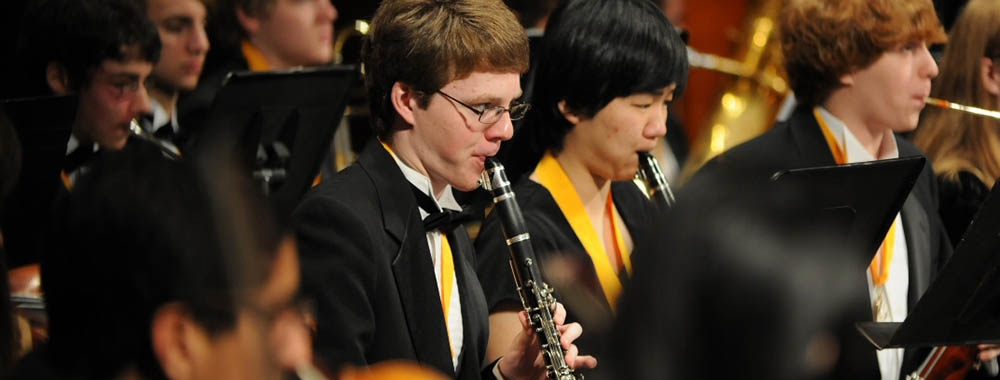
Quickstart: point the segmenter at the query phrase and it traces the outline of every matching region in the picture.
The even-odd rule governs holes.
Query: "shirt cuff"
[[[500,357],[496,362],[493,367],[492,372],[494,376],[495,379],[500,380],[506,380],[506,378],[501,374],[499,366],[500,362],[504,358]]]

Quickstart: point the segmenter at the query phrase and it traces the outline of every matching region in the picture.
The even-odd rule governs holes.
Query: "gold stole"
[[[869,267],[872,281],[876,291],[876,299],[873,306],[873,311],[876,321],[890,321],[891,319],[885,286],[889,276],[889,266],[893,256],[896,226],[899,217],[897,214],[877,254],[873,259]],[[813,112],[836,163],[842,165],[847,163],[847,156],[846,149],[840,146],[820,113],[818,108],[814,108]]]
[[[591,222],[580,198],[567,175],[560,164],[551,153],[547,152],[536,167],[534,173],[538,179],[539,183],[549,191],[572,228],[576,236],[580,240],[592,261],[605,296],[612,311],[616,311],[617,300],[622,290],[622,285],[618,270],[612,267],[606,251],[596,230]],[[624,239],[618,228],[618,221],[616,217],[612,222],[616,253],[630,277],[633,269]],[[609,191],[608,202],[609,211],[613,211],[613,200]]]

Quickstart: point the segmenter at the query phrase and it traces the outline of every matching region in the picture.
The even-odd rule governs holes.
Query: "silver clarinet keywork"
[[[655,157],[647,152],[638,152],[640,169],[638,175],[641,180],[645,183],[648,190],[648,196],[654,203],[659,210],[664,212],[673,206],[675,202],[673,194],[665,178]]]
[[[524,308],[528,315],[531,325],[539,338],[546,366],[547,378],[553,380],[582,380],[584,376],[575,373],[567,364],[561,344],[560,335],[553,314],[556,301],[549,286],[543,281],[522,215],[502,165],[492,159],[487,159],[481,181],[481,186],[493,195],[494,212],[498,212],[502,222],[502,228],[510,253],[510,263],[516,286]]]

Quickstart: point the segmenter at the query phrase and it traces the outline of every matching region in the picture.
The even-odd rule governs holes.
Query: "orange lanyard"
[[[622,285],[618,270],[612,266],[608,255],[594,226],[591,222],[580,198],[563,168],[551,153],[547,152],[536,167],[535,172],[540,184],[548,190],[551,194],[576,235],[583,245],[593,263],[606,298],[612,310],[616,310],[617,300],[622,290]],[[631,267],[630,255],[624,254],[627,249],[613,213],[611,213],[613,232],[615,236],[615,253],[626,269],[627,273],[631,275]],[[613,201],[609,192],[607,207],[613,211]]]
[[[877,254],[873,259],[869,268],[873,283],[876,285],[883,285],[887,282],[889,275],[889,266],[893,256],[896,227],[899,217],[897,214]],[[847,154],[845,149],[840,146],[829,127],[820,113],[818,108],[814,108],[813,112],[835,161],[839,165],[847,164]]]

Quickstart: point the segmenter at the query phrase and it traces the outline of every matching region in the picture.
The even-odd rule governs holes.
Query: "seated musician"
[[[953,244],[957,245],[993,185],[1000,176],[1000,132],[998,120],[965,112],[931,107],[925,111],[914,139],[915,144],[924,150],[933,163],[940,190],[940,212]],[[940,68],[940,75],[935,79],[931,93],[933,97],[989,110],[1000,109],[1000,23],[994,22],[1000,14],[1000,3],[992,1],[970,1],[953,24]]]
[[[738,191],[747,186],[747,181],[766,181],[774,172],[784,169],[842,164],[923,155],[916,147],[893,133],[912,131],[916,126],[938,68],[928,50],[928,44],[943,42],[946,37],[930,0],[895,0],[872,2],[865,0],[796,0],[787,3],[780,16],[781,44],[790,84],[800,102],[788,121],[776,123],[768,132],[726,152],[707,163],[692,180],[690,185],[717,176],[734,178],[717,187],[719,192]],[[869,294],[868,305],[858,304],[855,321],[902,322],[952,253],[951,244],[937,214],[938,197],[932,169],[929,163],[922,172],[866,272]],[[911,373],[926,357],[928,349],[889,349],[877,351],[855,331],[847,331],[841,338],[840,361],[833,374],[838,378],[865,378],[898,379]]]
[[[447,222],[439,225],[424,222],[446,210],[460,209],[451,190],[475,190],[485,162],[512,133],[511,120],[523,116],[525,108],[516,101],[521,94],[518,76],[528,68],[528,40],[513,14],[498,0],[386,0],[375,13],[362,55],[377,140],[370,141],[356,163],[311,190],[294,214],[302,254],[303,290],[317,302],[317,334],[315,346],[318,358],[334,366],[345,364],[364,366],[396,359],[415,361],[458,380],[500,376],[509,379],[539,379],[545,375],[537,339],[522,319],[521,335],[497,364],[484,366],[488,327],[486,302],[474,268],[474,249],[464,228]],[[558,308],[555,320],[560,327],[569,366],[595,367],[594,358],[578,355],[572,342],[582,331],[580,324],[562,324],[564,309]]]
[[[152,113],[143,117],[141,125],[145,131],[176,148],[180,145],[183,138],[179,133],[181,129],[178,122],[177,103],[181,92],[194,90],[197,85],[209,47],[209,42],[205,31],[207,15],[205,0],[146,0],[148,17],[157,27],[162,46],[159,59],[153,69],[147,89],[149,93]]]
[[[42,262],[42,279],[50,325],[50,343],[21,361],[14,375],[14,379],[279,379],[285,367],[298,366],[310,360],[308,336],[296,298],[299,280],[297,254],[292,236],[281,233],[263,207],[263,199],[238,182],[223,182],[216,179],[232,177],[196,167],[188,161],[168,161],[156,152],[129,150],[103,155],[81,179],[63,207],[54,245]]]
[[[196,139],[210,106],[228,73],[234,71],[261,71],[289,69],[294,67],[323,65],[331,62],[333,45],[333,23],[337,17],[337,11],[330,0],[219,0],[213,12],[212,23],[209,27],[212,46],[205,63],[206,67],[195,90],[182,96],[178,105],[179,121],[191,138]]]
[[[570,289],[556,294],[569,296],[580,292],[585,296],[564,299],[571,319],[597,315],[593,326],[610,323],[623,282],[631,275],[634,240],[651,238],[646,230],[656,214],[653,204],[632,181],[639,167],[637,151],[650,151],[665,134],[667,107],[687,79],[687,62],[683,43],[661,11],[649,1],[623,1],[575,0],[557,9],[548,25],[538,63],[532,108],[516,142],[533,142],[538,145],[522,148],[522,154],[534,154],[537,165],[530,174],[515,181],[514,192],[525,216],[526,225],[543,270],[548,259],[559,257],[569,259],[579,277],[573,280],[581,289]],[[490,358],[499,355],[520,330],[517,313],[522,308],[508,262],[509,254],[498,216],[488,216],[476,241],[478,273],[483,283],[490,312]],[[580,347],[583,352],[598,352],[597,332],[592,330]]]
[[[64,179],[68,187],[79,174],[79,168],[86,163],[100,150],[116,151],[123,148],[129,140],[131,122],[140,115],[150,112],[150,101],[144,85],[152,70],[160,51],[160,43],[155,28],[135,2],[127,0],[34,0],[28,6],[20,41],[18,58],[23,60],[25,82],[20,93],[23,97],[43,95],[76,95],[79,99],[70,139],[67,146]]]

